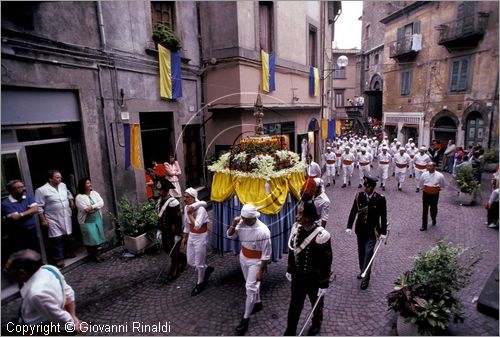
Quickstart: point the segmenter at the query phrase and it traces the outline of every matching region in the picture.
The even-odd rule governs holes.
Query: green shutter
[[[460,64],[460,61],[453,61],[452,65],[451,78],[450,90],[453,91],[457,91],[458,89],[458,84],[459,80],[458,80]]]
[[[419,21],[415,21],[414,23],[413,21],[413,34],[420,34],[420,23]]]
[[[469,64],[468,59],[463,59],[462,61],[461,59],[461,64],[458,83],[458,90],[462,91],[467,89],[468,67]]]

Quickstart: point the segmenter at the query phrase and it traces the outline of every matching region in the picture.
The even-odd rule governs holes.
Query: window
[[[420,21],[415,22],[411,23],[397,29],[397,50],[398,54],[406,52],[412,50],[412,34],[420,34]]]
[[[309,64],[314,67],[317,67],[317,37],[316,39],[317,33],[317,28],[311,25],[309,27]]]
[[[464,91],[468,89],[468,85],[470,68],[470,57],[461,58],[452,60],[451,63],[449,87],[451,92],[455,92]]]
[[[269,53],[273,52],[273,38],[272,40],[273,34],[273,3],[268,1],[259,2],[259,30],[260,48]]]
[[[370,35],[370,24],[367,24],[365,28],[365,38],[368,38]]]
[[[379,55],[378,53],[374,55],[374,65],[377,65],[379,62]]]
[[[153,28],[159,23],[164,25],[174,30],[174,6],[175,2],[171,1],[151,1],[152,20]]]
[[[401,74],[401,78],[400,93],[403,97],[404,96],[410,95],[411,91],[411,71],[407,70],[408,71],[403,71]]]
[[[345,106],[344,99],[344,95],[345,89],[336,89],[335,92],[335,107],[343,107]]]
[[[334,64],[334,71],[333,78],[336,79],[344,79],[346,78],[346,74],[345,67],[341,67],[336,64]]]
[[[365,69],[368,70],[369,70],[370,66],[370,55],[367,55],[365,59],[366,60],[365,65]]]

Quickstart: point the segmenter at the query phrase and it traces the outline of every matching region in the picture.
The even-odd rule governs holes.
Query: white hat
[[[377,137],[372,137],[373,140],[377,140]]]
[[[385,143],[382,147],[382,150],[388,150],[388,148]]]
[[[247,204],[243,206],[241,210],[241,216],[245,218],[257,218],[260,216],[260,212],[258,211],[256,207],[251,204]]]
[[[345,146],[345,150],[350,150],[350,147],[349,146]]]
[[[363,152],[367,151],[366,150],[366,147],[363,146],[359,149]]]
[[[401,147],[400,146],[399,151],[405,151],[407,150],[403,147]]]
[[[325,148],[328,150],[331,150],[331,147],[329,146]]]
[[[414,138],[409,138],[408,140],[409,142],[414,140],[412,139]]]
[[[185,193],[189,193],[188,194],[196,199],[197,199],[198,194],[197,190],[194,190],[196,189],[189,187],[191,188],[186,189],[185,192]]]
[[[401,142],[397,141],[396,144],[397,145],[401,145]]]
[[[427,150],[425,146],[422,146],[418,149],[421,151],[426,151]]]
[[[410,145],[411,147],[415,147],[415,143],[412,142]]]

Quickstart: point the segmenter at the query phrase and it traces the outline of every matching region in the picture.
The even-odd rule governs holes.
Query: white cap
[[[345,146],[345,150],[350,150],[350,147],[349,146]]]
[[[325,148],[328,150],[331,150],[331,147],[329,146]]]
[[[188,194],[196,199],[197,199],[198,194],[197,190],[194,190],[196,189],[189,187],[191,188],[186,189],[185,192],[185,193],[189,193]]]
[[[256,207],[251,204],[247,204],[243,206],[241,210],[241,216],[245,218],[257,218],[260,216],[260,212],[258,211]]]
[[[421,151],[426,151],[427,150],[425,146],[422,146],[418,149]]]
[[[402,144],[398,141],[397,140],[396,145],[400,145]]]
[[[372,137],[373,140],[377,140],[377,137]]]
[[[412,142],[410,145],[411,147],[415,147],[415,143]]]
[[[363,146],[363,148],[362,146],[360,150],[363,152],[367,151],[366,150],[366,147]]]

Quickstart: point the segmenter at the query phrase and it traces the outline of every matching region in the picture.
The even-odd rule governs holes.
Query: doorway
[[[175,135],[173,125],[172,113],[166,112],[140,112],[140,123],[141,135],[142,149],[144,164],[144,168],[152,168],[152,161],[159,163],[167,162],[169,154],[175,154],[174,143],[175,145]]]

